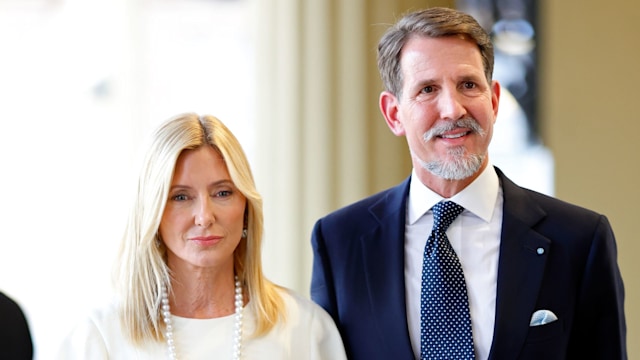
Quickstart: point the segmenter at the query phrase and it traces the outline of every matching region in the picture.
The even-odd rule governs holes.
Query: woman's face
[[[246,199],[236,188],[231,180],[225,163],[219,153],[210,146],[203,146],[197,149],[183,151],[177,161],[166,207],[160,224],[159,233],[167,249],[167,259],[169,267],[173,270],[196,268],[233,268],[233,253],[241,239],[244,223]]]

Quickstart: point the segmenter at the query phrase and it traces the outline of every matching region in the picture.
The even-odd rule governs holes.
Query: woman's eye
[[[215,192],[214,195],[216,197],[227,197],[232,195],[234,193],[230,190],[220,190],[222,191]]]
[[[181,194],[177,194],[172,197],[172,200],[177,201],[184,201],[188,199],[187,195]]]

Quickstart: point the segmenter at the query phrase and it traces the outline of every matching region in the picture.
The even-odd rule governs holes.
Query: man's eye
[[[467,89],[472,89],[476,87],[476,84],[472,82],[466,82],[462,85]]]
[[[422,89],[423,94],[424,93],[430,93],[434,91],[433,87],[431,86],[427,86]]]

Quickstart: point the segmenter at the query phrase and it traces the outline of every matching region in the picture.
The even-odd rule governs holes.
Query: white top
[[[242,359],[296,359],[323,360],[346,359],[342,341],[332,318],[318,305],[290,291],[281,291],[284,300],[287,319],[285,323],[281,321],[267,334],[259,338],[249,338],[255,328],[255,315],[248,305],[243,311]],[[120,359],[124,360],[145,359],[159,360],[168,358],[167,342],[152,342],[136,348],[124,337],[115,304],[96,310],[84,321],[79,324],[64,341],[56,359],[65,360],[79,359],[83,360]],[[172,316],[174,339],[178,358],[186,360],[232,359],[232,348],[234,324],[234,314],[225,317],[209,319],[191,319]]]
[[[446,233],[448,238],[462,265],[468,292],[473,337],[477,360],[484,360],[488,358],[492,341],[495,319],[498,262],[503,210],[502,209],[503,199],[498,176],[490,163],[477,179],[459,193],[448,199],[466,208],[452,223]],[[443,198],[429,189],[420,182],[414,170],[411,179],[405,227],[405,274],[407,317],[410,337],[416,359],[420,357],[420,310],[421,276],[424,248],[433,225],[433,213],[430,209]]]

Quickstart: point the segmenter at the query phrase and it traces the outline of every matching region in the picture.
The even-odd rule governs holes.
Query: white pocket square
[[[538,310],[533,313],[533,314],[530,321],[530,325],[531,327],[544,325],[555,321],[559,319],[557,317],[552,311],[548,310]]]

